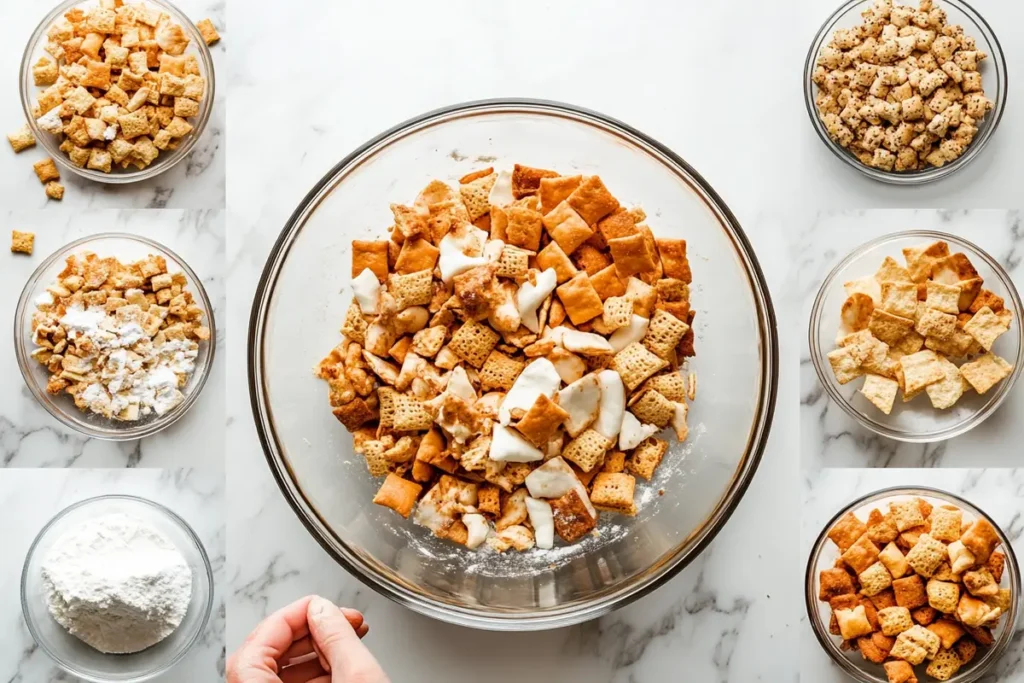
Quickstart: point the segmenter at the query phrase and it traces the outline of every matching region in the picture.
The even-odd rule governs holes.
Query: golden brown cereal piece
[[[632,475],[624,473],[613,473],[601,472],[593,479],[591,498],[596,509],[620,513],[632,516],[636,514],[636,506],[634,501],[635,479]]]
[[[926,589],[930,606],[942,613],[950,614],[956,611],[958,605],[960,594],[960,589],[959,584],[955,583],[937,580],[933,578],[928,581]]]
[[[1001,543],[994,527],[986,519],[977,519],[962,535],[960,540],[963,544],[974,556],[978,564],[983,564],[987,562],[993,551]]]
[[[219,40],[220,36],[210,18],[204,18],[197,23],[196,27],[199,31],[202,38],[207,45],[211,45]]]
[[[424,209],[417,207],[411,208],[403,205],[395,204],[391,204],[390,208],[394,217],[396,225],[401,235],[406,239],[422,234],[426,235],[430,234],[427,222],[430,214]]]
[[[466,207],[471,221],[475,221],[490,212],[490,204],[489,199],[490,193],[498,176],[492,168],[491,172],[470,180],[461,179],[459,189],[461,198]]]
[[[571,195],[574,190],[579,186],[582,180],[582,175],[570,176],[541,177],[539,183],[538,196],[541,202],[540,211],[544,214],[548,213]]]
[[[848,512],[828,531],[828,538],[836,544],[841,552],[845,552],[862,536],[867,532],[867,526],[852,512]]]
[[[531,443],[539,448],[544,446],[560,427],[563,422],[570,414],[542,393],[522,418],[515,425],[516,429]]]
[[[970,386],[962,376],[958,367],[944,357],[939,356],[939,362],[944,374],[943,379],[927,386],[926,391],[933,406],[937,409],[947,409],[953,406]]]
[[[887,636],[896,636],[905,631],[911,628],[914,624],[909,610],[904,607],[895,606],[879,610],[877,615],[882,633]]]
[[[634,217],[625,209],[619,208],[606,217],[600,220],[597,225],[597,229],[605,241],[612,239],[634,235],[639,233]]]
[[[963,577],[963,582],[965,587],[973,596],[983,598],[991,598],[999,595],[999,586],[991,573],[985,566],[981,568],[973,571],[964,572]]]
[[[606,455],[600,471],[611,473],[623,472],[625,468],[625,463],[626,455],[621,451],[609,451]]]
[[[639,342],[634,342],[620,351],[615,355],[610,367],[618,372],[628,390],[632,391],[657,372],[667,367],[668,362],[652,353]]]
[[[559,245],[565,254],[570,254],[585,242],[595,233],[572,207],[567,202],[563,202],[543,217],[542,222],[554,241]]]
[[[944,544],[934,539],[929,534],[924,533],[906,555],[906,559],[911,568],[918,574],[929,579],[935,574],[944,560],[948,558],[948,553]]]
[[[865,536],[862,536],[848,549],[841,555],[841,559],[852,569],[858,574],[862,572],[877,561],[880,552],[876,545]]]
[[[949,314],[955,315],[959,313],[959,300],[961,289],[959,285],[951,285],[929,280],[925,282],[926,290],[925,306]]]
[[[525,277],[529,268],[529,260],[531,252],[512,246],[506,245],[503,249],[501,254],[497,263],[496,275],[509,278],[516,279]],[[538,265],[543,271],[546,267],[540,265],[540,256],[538,253],[537,257]]]
[[[352,240],[352,260],[351,277],[356,278],[365,269],[370,269],[377,277],[380,282],[384,282],[388,276],[387,257],[388,241],[370,241]]]
[[[666,427],[674,415],[675,407],[674,403],[655,390],[648,388],[637,401],[630,406],[630,410],[643,424],[653,424],[661,428]]]
[[[356,397],[354,400],[342,406],[337,407],[332,411],[335,417],[351,432],[353,432],[367,422],[376,418],[377,416],[373,409],[360,397]]]
[[[854,350],[848,347],[835,349],[827,354],[827,358],[829,362],[837,381],[841,384],[849,383],[864,374],[859,357],[855,354]]]
[[[650,320],[648,329],[641,342],[647,349],[656,355],[667,360],[671,357],[674,350],[690,327],[664,310],[656,310],[653,316]]]
[[[591,226],[596,225],[598,221],[619,207],[619,203],[611,194],[598,176],[588,176],[565,201]]]
[[[11,237],[11,253],[20,253],[32,255],[34,246],[34,233],[28,232],[23,232],[12,230]]]
[[[677,402],[683,402],[688,398],[687,393],[687,381],[677,372],[670,372],[658,375],[649,379],[645,384],[645,388],[652,389],[657,391],[670,401]]]
[[[398,310],[403,310],[411,306],[424,306],[430,303],[434,294],[434,288],[431,270],[422,270],[407,274],[394,274],[390,276],[388,289],[395,300]]]
[[[573,489],[558,499],[551,502],[556,533],[567,543],[575,542],[591,531],[596,525],[596,517],[592,516],[577,490]]]
[[[37,176],[42,183],[46,183],[53,180],[60,180],[60,175],[53,158],[47,158],[34,163],[33,168]]]
[[[1012,372],[1014,367],[1001,358],[991,353],[986,353],[975,360],[963,364],[959,369],[962,375],[979,394],[984,394]]]
[[[892,578],[884,564],[880,562],[876,562],[870,566],[858,575],[858,579],[861,586],[861,593],[869,597],[877,594],[887,589],[891,586]]]
[[[615,330],[630,324],[633,312],[633,307],[632,300],[624,297],[610,297],[604,300],[604,308],[602,320],[605,327],[610,330]]]
[[[617,269],[613,264],[608,266],[590,275],[591,284],[602,300],[606,300],[610,297],[617,296],[623,296],[626,292],[626,284],[618,275]]]
[[[955,332],[957,320],[954,315],[943,313],[937,310],[925,307],[920,313],[915,324],[915,331],[927,338],[932,337],[942,340],[950,340]]]
[[[479,487],[478,494],[477,507],[482,513],[496,517],[500,514],[500,489],[496,486],[492,484],[487,484]]]
[[[914,319],[894,315],[876,308],[872,312],[868,328],[874,336],[892,347],[900,342],[914,328]]]
[[[1000,609],[989,605],[983,601],[975,598],[965,593],[961,597],[956,613],[959,620],[964,626],[977,628],[994,621],[997,620],[1001,613]]]
[[[562,457],[566,460],[576,464],[584,472],[589,472],[602,461],[605,453],[612,445],[611,441],[592,429],[587,429],[568,444],[562,453]]]
[[[963,327],[964,331],[971,335],[981,346],[986,351],[990,351],[997,338],[1008,330],[1008,321],[1004,322],[991,308],[981,307]]]
[[[574,325],[579,325],[603,313],[603,304],[586,273],[578,273],[575,277],[557,288],[556,292],[567,314]]]
[[[589,244],[586,243],[577,249],[574,255],[574,261],[579,268],[587,272],[588,275],[593,275],[612,264],[610,256]]]
[[[900,660],[894,660],[883,663],[884,669],[888,678],[889,683],[917,683],[917,679],[912,665],[906,661]]]
[[[952,678],[960,669],[962,665],[958,655],[955,651],[945,649],[938,652],[927,666],[926,673],[933,678],[940,681],[946,681]]]
[[[35,86],[48,86],[53,84],[57,81],[59,74],[58,63],[44,56],[39,59],[32,67],[32,72]]]
[[[886,256],[878,270],[874,276],[875,280],[881,283],[886,281],[899,282],[908,282],[912,281],[909,271],[905,268],[899,265],[897,261],[890,256]]]
[[[395,263],[395,271],[401,274],[408,274],[419,271],[432,271],[438,261],[439,249],[422,237],[418,236],[411,239],[405,239]],[[363,243],[366,244],[380,244],[379,242]]]
[[[967,310],[974,315],[984,307],[990,308],[993,312],[998,313],[1004,310],[1004,302],[1003,298],[986,289],[982,289],[972,302]]]
[[[29,126],[26,124],[18,129],[8,134],[7,138],[11,146],[15,153],[19,153],[25,149],[32,147],[36,144],[36,140]]]
[[[902,372],[904,391],[908,394],[915,394],[930,384],[943,380],[944,374],[939,358],[935,352],[930,350],[919,351],[919,352],[901,357],[899,361]]]
[[[556,281],[560,284],[565,282],[571,279],[577,275],[578,270],[562,249],[557,242],[553,241],[547,245],[537,254],[536,259],[537,266],[542,270],[553,269],[556,274]]]
[[[415,431],[421,431],[429,429],[433,423],[433,418],[424,406],[422,402],[411,396],[395,393],[394,398],[394,406],[393,429],[398,432]]]
[[[535,252],[540,248],[540,241],[543,229],[542,218],[540,212],[529,208],[512,205],[506,208],[507,223],[505,227],[505,231],[508,243]]]
[[[499,351],[493,350],[487,357],[479,373],[482,391],[488,391],[494,389],[510,390],[516,379],[525,367],[524,361],[514,359]]]
[[[638,445],[626,463],[626,467],[629,472],[648,481],[653,478],[654,473],[668,449],[668,442],[654,437],[649,437]]]
[[[401,477],[393,473],[389,473],[374,498],[372,502],[392,509],[403,517],[408,518],[423,487],[419,484]]]
[[[687,284],[691,283],[692,275],[687,256],[687,245],[685,240],[680,239],[658,238],[656,242],[663,268],[665,277],[678,279]]]
[[[829,601],[835,597],[845,595],[853,595],[857,592],[853,582],[853,577],[845,570],[841,568],[833,568],[824,570],[819,573],[819,600],[824,601]]]
[[[932,537],[940,541],[951,542],[958,540],[961,534],[962,512],[960,509],[949,507],[938,507],[933,509],[932,513],[930,517],[931,527],[930,533]]]
[[[964,636],[965,630],[956,622],[948,618],[943,618],[927,626],[928,629],[937,635],[940,639],[942,649],[951,649],[957,641]]]
[[[118,123],[121,133],[125,139],[130,140],[148,133],[151,125],[148,117],[144,109],[139,109],[135,111],[118,117]]]
[[[1004,570],[1006,559],[1005,555],[1000,552],[993,552],[990,556],[987,565],[989,570],[992,574],[997,583],[1001,581],[1002,575]]]
[[[935,264],[949,255],[948,242],[938,241],[933,243],[904,248],[902,252],[907,263],[907,268],[912,280],[916,282],[923,282],[932,276],[932,269]]]
[[[429,327],[416,332],[413,338],[410,350],[422,357],[431,358],[435,356],[443,345],[445,337],[445,327]]]
[[[638,273],[646,273],[655,269],[655,262],[644,235],[639,232],[633,235],[608,240],[613,262],[620,278],[625,278]]]
[[[914,665],[921,664],[926,658],[933,657],[938,653],[940,642],[939,637],[921,625],[915,625],[900,634],[890,654],[892,657],[902,659]]]
[[[841,635],[844,640],[852,640],[871,633],[873,629],[867,618],[864,605],[859,605],[852,609],[840,609],[835,611],[835,616],[837,620]]]
[[[513,196],[518,199],[537,193],[540,187],[541,180],[545,178],[553,178],[559,176],[556,172],[544,169],[536,168],[515,164],[513,170],[511,179]]]
[[[65,187],[63,185],[55,181],[46,182],[45,189],[46,194],[50,199],[61,200],[63,197]]]
[[[904,318],[914,318],[917,308],[918,301],[917,296],[917,285],[912,282],[900,282],[886,281],[881,283],[881,290],[882,300],[881,307],[885,311]]]
[[[482,367],[500,337],[497,333],[488,326],[468,319],[453,336],[449,344],[451,351],[474,367],[478,368]]]

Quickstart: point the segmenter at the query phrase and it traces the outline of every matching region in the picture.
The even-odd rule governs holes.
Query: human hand
[[[369,631],[361,613],[355,610],[340,608],[318,596],[307,596],[278,611],[260,623],[227,663],[227,683],[348,683],[356,680],[367,683],[388,683],[388,679],[373,656],[360,640]]]

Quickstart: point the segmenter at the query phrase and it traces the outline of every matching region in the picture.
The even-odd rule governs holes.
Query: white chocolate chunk
[[[543,453],[527,441],[511,428],[498,424],[493,427],[492,439],[489,454],[490,459],[499,462],[531,462],[543,460]]]
[[[527,497],[525,501],[530,521],[534,531],[536,546],[542,549],[549,549],[553,547],[554,533],[553,513],[550,504],[543,500]]]
[[[550,361],[544,358],[538,358],[526,367],[513,384],[499,410],[499,422],[503,425],[509,425],[511,418],[511,410],[515,408],[529,410],[542,393],[549,398],[553,397],[561,385],[561,379],[557,371]]]
[[[362,314],[374,314],[377,309],[380,291],[380,284],[376,276],[370,269],[366,268],[357,277],[352,280],[351,286],[354,297],[360,308]]]

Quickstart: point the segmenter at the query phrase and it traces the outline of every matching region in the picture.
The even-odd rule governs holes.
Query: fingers
[[[318,660],[314,659],[294,666],[287,667],[283,669],[280,674],[280,679],[281,683],[307,683],[312,680],[327,674]]]
[[[265,681],[275,681],[279,665],[278,661],[288,650],[296,639],[301,639],[308,634],[307,615],[312,596],[307,596],[276,612],[259,624],[233,656],[228,668],[228,680],[233,682],[258,683]]]
[[[342,610],[323,598],[315,597],[310,601],[308,608],[308,619],[310,634],[316,648],[322,660],[326,660],[325,669],[341,676],[341,680],[354,676],[359,676],[360,680],[379,681],[387,680],[373,656],[360,640],[360,635],[353,628],[348,617]],[[361,622],[359,628],[365,634],[368,627]]]
[[[295,641],[279,659],[283,667],[287,666],[290,660],[295,659],[309,655],[314,652],[312,640],[308,635]]]

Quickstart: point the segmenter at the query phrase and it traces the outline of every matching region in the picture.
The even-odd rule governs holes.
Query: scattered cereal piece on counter
[[[211,45],[221,39],[220,36],[210,18],[205,18],[197,23],[196,25],[203,39],[207,45]]]
[[[55,200],[62,200],[64,194],[65,188],[61,183],[54,181],[50,181],[45,184],[45,192],[48,197]]]
[[[12,132],[7,134],[7,139],[16,154],[28,148],[35,146],[36,140],[28,125],[26,124],[20,128]]]
[[[47,182],[60,179],[60,174],[53,159],[48,157],[48,158],[35,162],[33,165],[34,170],[40,181],[45,184]]]
[[[22,253],[30,255],[33,253],[35,233],[27,232],[21,232],[12,230],[11,245],[11,252],[16,253]]]

